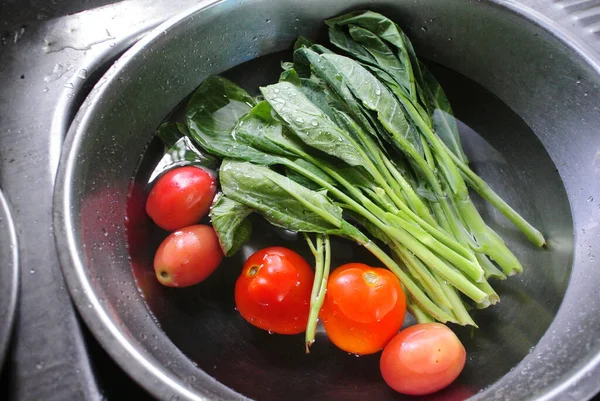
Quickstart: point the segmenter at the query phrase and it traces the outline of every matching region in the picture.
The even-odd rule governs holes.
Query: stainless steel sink
[[[89,10],[66,16],[58,10],[40,6],[33,0],[30,9],[37,10],[5,21],[5,14],[0,13],[3,30],[0,52],[0,77],[3,83],[0,93],[0,183],[10,204],[18,238],[21,272],[20,295],[14,333],[4,374],[4,383],[10,383],[9,399],[37,400],[94,399],[103,394],[110,398],[119,396],[110,391],[112,377],[123,375],[106,357],[78,319],[64,284],[54,247],[51,212],[51,200],[55,173],[66,132],[81,103],[105,71],[119,55],[151,29],[169,17],[197,3],[193,1],[129,0],[94,9],[90,9],[107,1],[81,3]],[[594,60],[600,49],[598,21],[599,10],[595,0],[526,0],[519,2],[463,2],[474,8],[490,5],[501,13],[498,3],[517,13],[526,12],[526,18],[551,31],[557,39],[571,43],[577,52],[584,52],[588,61]],[[558,394],[573,400],[589,397],[597,379],[597,363],[588,354],[594,345],[583,341],[578,353],[563,352],[543,369],[547,374],[531,380],[532,386],[544,384],[559,368],[558,360],[580,373],[554,387],[547,397]],[[585,310],[573,309],[565,312],[577,316],[577,322],[545,333],[549,342],[567,330],[572,333],[593,329]],[[589,206],[594,206],[600,196],[573,179],[567,190],[578,201],[593,198]],[[575,260],[597,256],[594,243],[583,241],[582,231],[577,231]],[[579,154],[563,160],[554,160],[564,178],[575,169]],[[592,83],[566,73],[589,99],[597,88]],[[571,282],[591,282],[594,271],[579,270]],[[419,4],[423,14],[435,6],[424,0]],[[500,81],[486,87],[496,93],[503,87]],[[593,223],[598,213],[590,209],[585,218]],[[171,390],[160,385],[164,391],[151,390],[166,398]],[[485,81],[475,70],[467,74],[479,81]],[[552,103],[556,107],[575,107],[579,105]],[[588,302],[586,312],[593,311],[595,304]],[[145,382],[140,376],[130,372],[138,381]],[[582,291],[571,298],[585,297]],[[530,356],[526,361],[535,362],[536,357]]]

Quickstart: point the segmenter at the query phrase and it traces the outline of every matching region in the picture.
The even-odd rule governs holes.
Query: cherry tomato
[[[155,255],[154,262],[154,267],[157,279],[164,285],[172,287],[185,287],[194,285],[206,279],[219,265],[223,257],[223,253],[219,244],[218,238],[213,228],[205,225],[193,225],[171,233],[160,245]]]
[[[381,356],[380,367],[382,375],[387,384],[398,392],[410,395],[426,395],[443,389],[455,380],[463,369],[466,359],[466,352],[464,347],[457,337],[447,326],[437,323],[426,323],[412,326],[402,331],[388,343]]]
[[[236,283],[235,290],[235,300],[237,308],[243,318],[255,326],[274,333],[283,334],[297,334],[306,330],[310,306],[310,299],[314,276],[313,271],[307,262],[297,253],[289,249],[281,247],[269,247],[256,252],[248,258]]]
[[[215,177],[210,173],[200,168],[192,166],[186,166],[173,169],[161,176],[154,185],[148,197],[146,204],[146,212],[158,226],[169,231],[173,231],[183,227],[198,223],[208,212],[216,192],[216,186]]]
[[[405,295],[396,276],[388,270],[381,268],[374,268],[361,263],[349,263],[339,267],[329,277],[325,299],[320,315],[329,338],[334,344],[345,351],[357,354],[370,354],[381,350],[402,326],[406,310],[406,302]]]

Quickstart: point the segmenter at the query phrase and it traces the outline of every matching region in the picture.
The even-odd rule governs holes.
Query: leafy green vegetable
[[[181,126],[169,125],[162,127],[161,134],[165,141],[177,142],[182,134],[192,139],[205,150],[221,159],[220,179],[223,195],[217,199],[210,214],[225,253],[233,254],[250,235],[249,214],[255,212],[274,225],[303,233],[316,233],[316,242],[307,241],[316,258],[316,272],[306,344],[311,345],[329,268],[329,235],[337,235],[363,245],[399,278],[407,292],[409,310],[421,321],[435,320],[476,326],[459,292],[480,308],[496,303],[500,298],[486,279],[503,278],[523,270],[519,262],[499,236],[484,222],[469,196],[467,185],[474,189],[501,211],[537,245],[544,244],[544,237],[508,205],[468,167],[451,106],[440,84],[417,57],[409,39],[395,23],[383,15],[369,11],[357,11],[328,20],[330,42],[346,54],[340,55],[321,45],[300,37],[294,46],[293,62],[283,62],[279,82],[260,88],[263,97],[254,98],[234,83],[219,77],[208,77],[192,96],[187,109],[188,133]],[[350,224],[344,217],[352,218],[357,226]]]
[[[274,225],[294,231],[324,233],[340,227],[342,222],[342,210],[328,198],[319,192],[312,191],[285,177],[265,167],[245,162],[241,162],[225,159],[221,165],[220,178],[222,189],[225,195],[252,208],[263,216]]]
[[[214,202],[210,212],[210,217],[214,228],[225,256],[230,256],[236,253],[241,246],[250,238],[252,230],[251,222],[246,218],[254,211],[245,205],[227,197],[223,194],[219,194]]]
[[[303,142],[328,154],[343,160],[352,166],[361,166],[362,158],[357,154],[356,149],[349,141],[346,133],[341,130],[296,87],[288,82],[281,82],[276,84],[261,88],[261,93],[277,113]]]

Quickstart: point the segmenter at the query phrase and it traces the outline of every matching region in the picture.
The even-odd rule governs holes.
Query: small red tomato
[[[235,298],[236,306],[242,317],[255,326],[274,333],[283,334],[297,334],[306,330],[310,306],[310,299],[314,276],[312,269],[300,255],[289,249],[281,247],[269,247],[256,252],[248,258],[236,283],[235,290]]]
[[[395,390],[401,393],[411,395],[425,395],[441,390],[453,382],[459,375],[465,365],[466,357],[465,348],[457,337],[447,326],[437,323],[427,323],[412,326],[404,330],[391,340],[382,353],[380,363],[380,367],[382,375],[387,384]]]
[[[215,177],[210,173],[198,167],[186,166],[173,169],[161,176],[153,186],[146,203],[146,212],[159,227],[169,231],[173,231],[183,227],[198,223],[208,212],[216,192],[216,186]]]
[[[406,299],[398,278],[388,270],[380,268],[374,268],[361,263],[350,263],[339,267],[329,277],[325,299],[320,315],[329,338],[337,346],[345,351],[357,354],[370,354],[381,350],[402,326],[406,310]]]
[[[155,255],[154,262],[154,267],[157,278],[163,285],[174,287],[185,287],[194,285],[206,279],[219,265],[223,257],[223,253],[219,244],[218,238],[213,228],[205,225],[193,225],[172,233],[161,243]]]

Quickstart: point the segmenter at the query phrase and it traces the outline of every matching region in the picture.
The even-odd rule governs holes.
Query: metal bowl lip
[[[7,254],[6,260],[2,260],[4,277],[2,285],[2,290],[6,292],[8,301],[7,305],[3,305],[6,309],[0,324],[0,372],[2,369],[5,355],[9,344],[16,313],[19,290],[19,252],[17,234],[9,203],[0,189],[0,215],[6,230],[1,233],[6,236],[1,246],[3,248],[8,244],[9,251]]]
[[[169,30],[191,17],[226,0],[205,0],[159,25],[129,49],[108,71],[100,80],[80,109],[66,136],[58,168],[53,200],[53,220],[56,246],[62,270],[69,292],[85,322],[108,353],[131,377],[153,395],[162,399],[177,394],[179,399],[194,400],[215,400],[215,392],[203,389],[199,394],[187,388],[180,379],[144,356],[122,332],[111,318],[94,292],[83,261],[79,256],[73,231],[74,217],[71,213],[71,186],[81,140],[85,135],[85,125],[93,118],[95,108],[109,87],[108,83],[117,79],[122,70],[126,70],[131,60],[141,57],[152,44],[168,35]],[[514,1],[488,0],[489,5],[505,9],[533,24],[540,27],[558,39],[565,46],[571,49],[600,75],[600,54],[580,38],[543,14],[525,5]],[[600,388],[600,381],[593,379],[600,377],[600,352],[568,378],[548,388],[536,396],[537,401],[562,400],[568,388],[578,382],[578,394],[585,394],[589,400]],[[218,385],[228,392],[233,390],[216,381],[210,386]],[[239,399],[247,399],[240,394]]]

